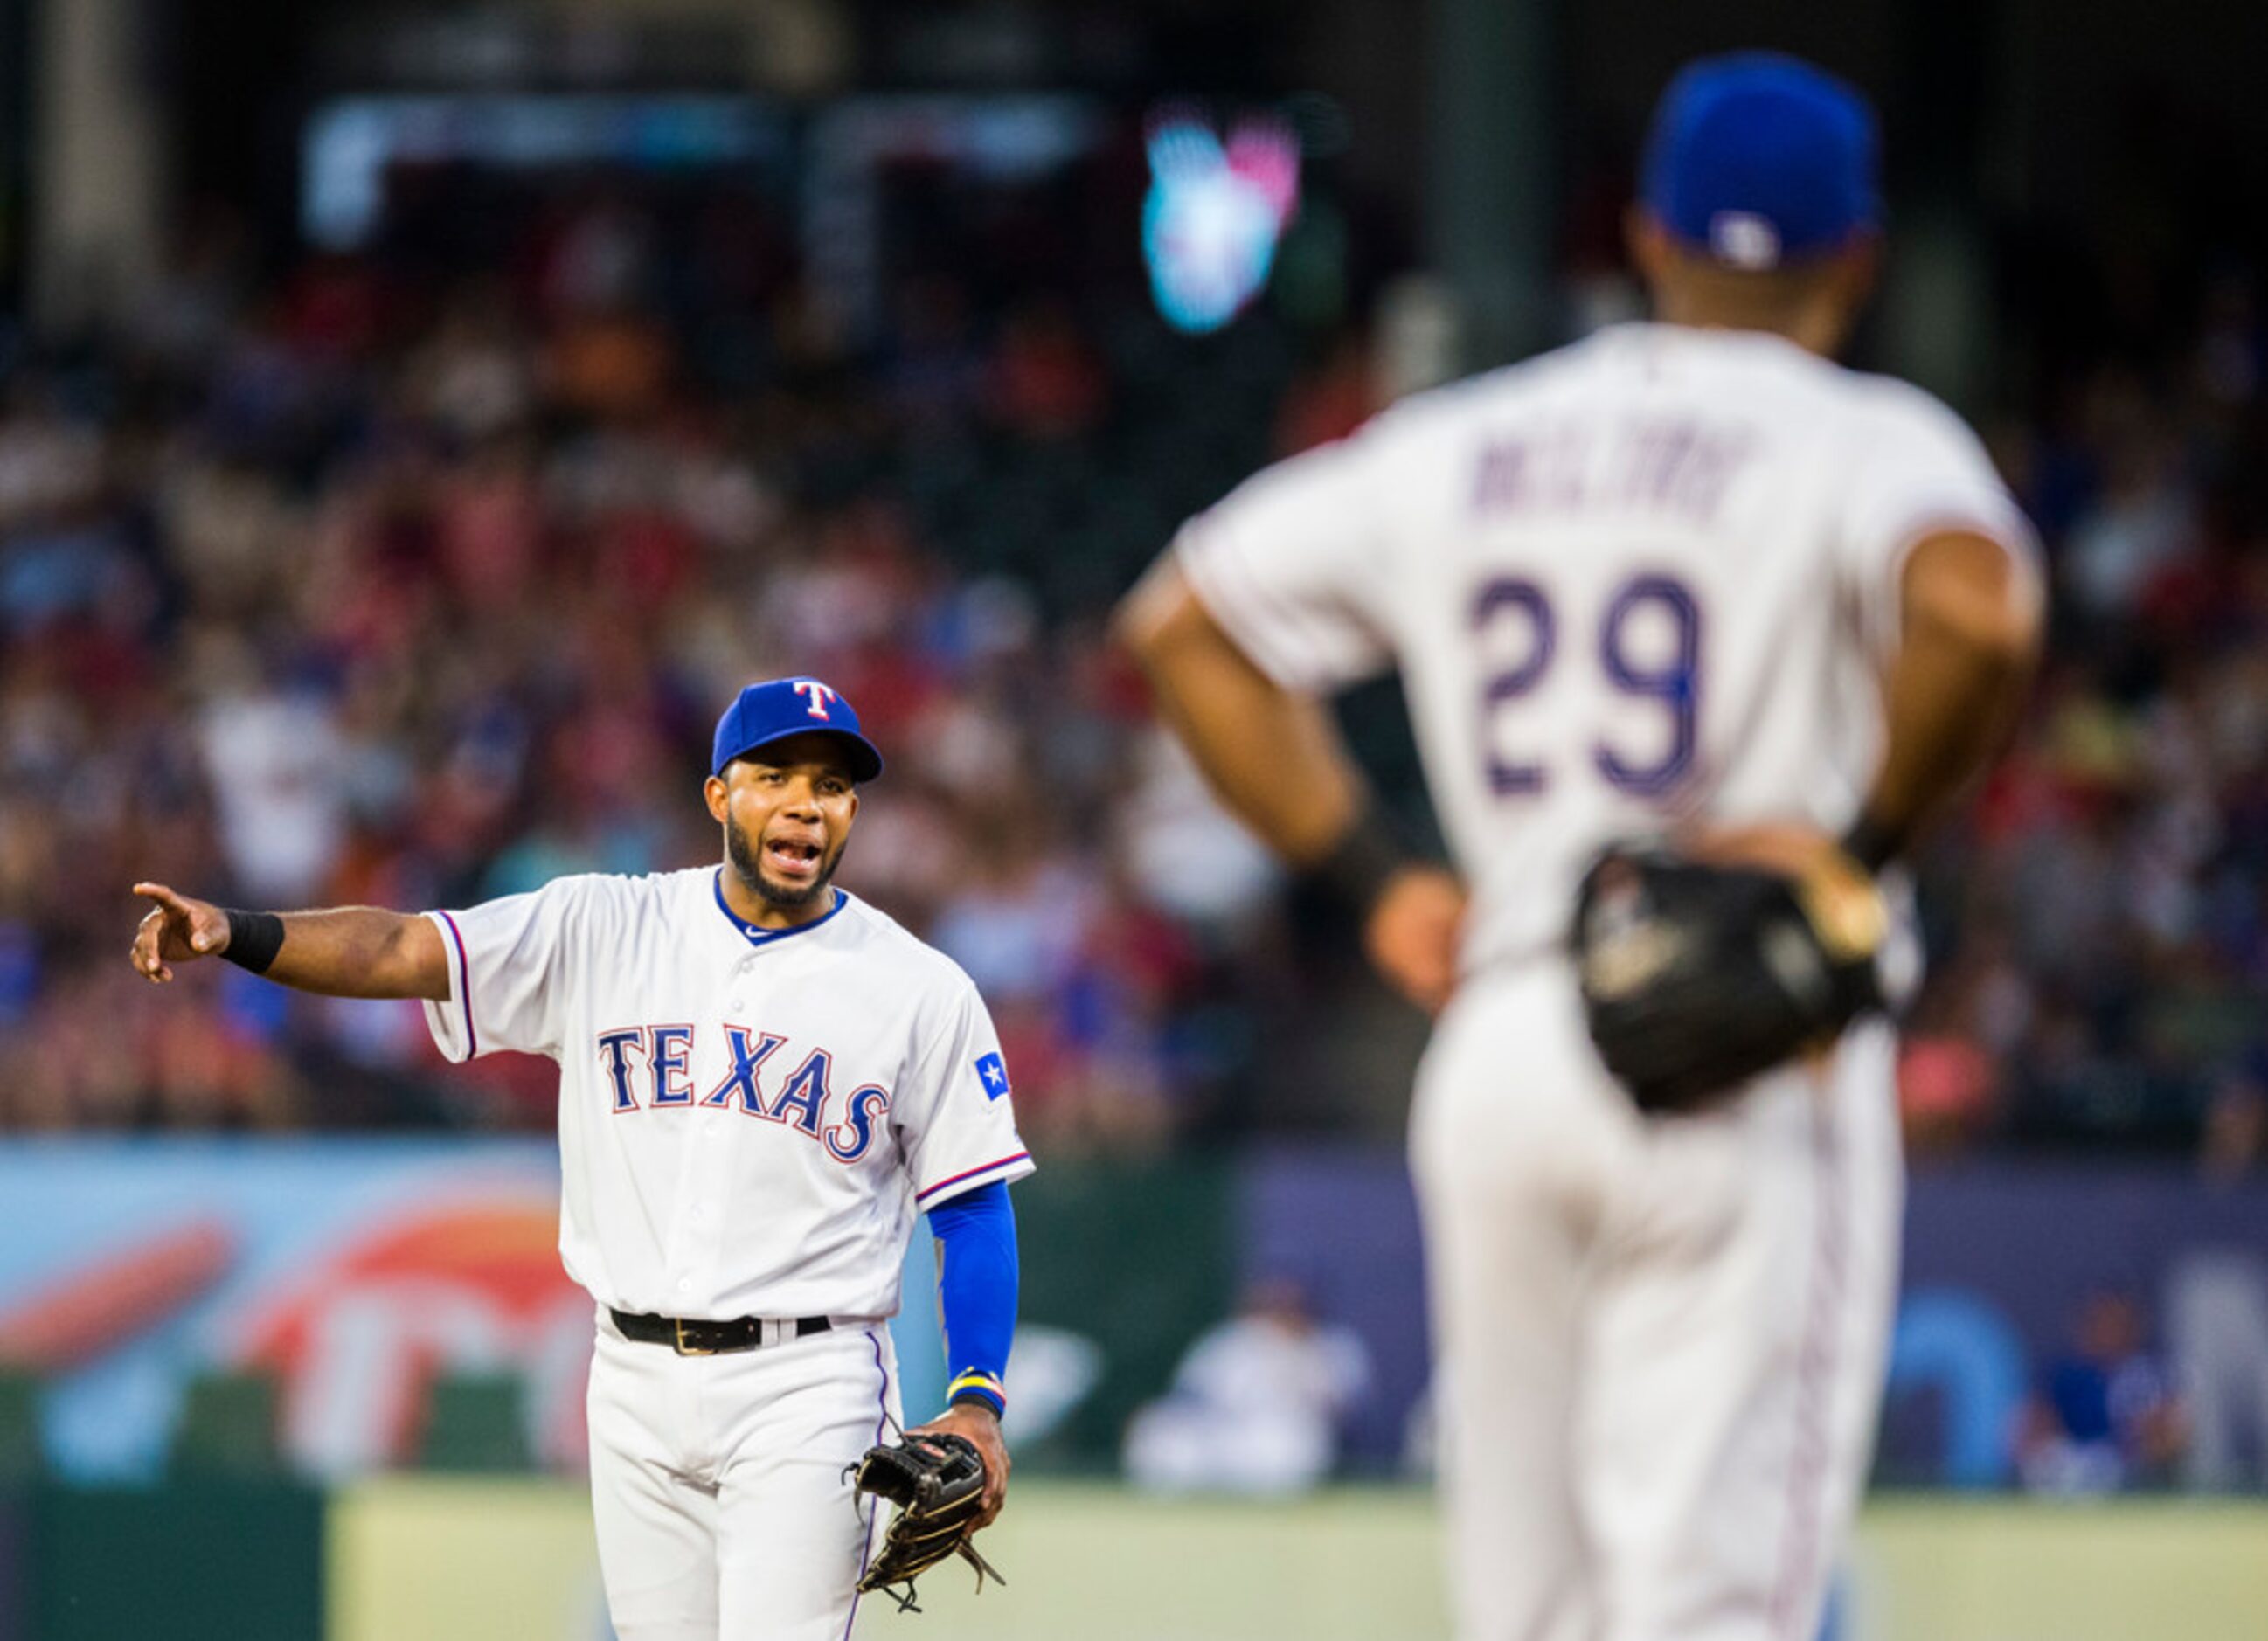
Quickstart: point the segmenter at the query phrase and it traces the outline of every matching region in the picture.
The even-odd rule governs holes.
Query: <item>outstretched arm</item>
[[[283,944],[262,972],[268,978],[298,990],[331,996],[446,1001],[451,994],[449,969],[440,935],[428,918],[373,908],[353,907],[282,914]],[[162,883],[136,883],[133,893],[154,903],[136,933],[130,954],[135,968],[155,984],[174,978],[173,964],[227,954],[232,938],[228,911],[210,902],[184,896]]]

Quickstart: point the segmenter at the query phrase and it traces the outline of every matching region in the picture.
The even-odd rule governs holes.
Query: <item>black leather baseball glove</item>
[[[1587,872],[1579,894],[1572,941],[1590,1034],[1607,1066],[1648,1114],[1702,1109],[1751,1077],[1832,1038],[1858,1014],[1881,1003],[1876,961],[1889,929],[1887,912],[1871,876],[1838,852],[1825,850],[1800,878],[1753,866],[1710,864],[1651,845],[1610,847]]]
[[[913,1435],[902,1443],[874,1446],[854,1468],[856,1489],[887,1500],[898,1507],[880,1551],[858,1583],[860,1592],[883,1591],[899,1602],[902,1610],[915,1610],[914,1582],[923,1571],[956,1553],[976,1568],[979,1591],[987,1578],[1005,1585],[1005,1580],[974,1548],[970,1539],[982,1508],[986,1471],[976,1445],[955,1434]]]

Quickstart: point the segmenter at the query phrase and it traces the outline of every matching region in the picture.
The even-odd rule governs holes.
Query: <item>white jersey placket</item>
[[[668,1240],[668,1270],[674,1291],[696,1297],[725,1295],[739,1285],[725,1273],[727,1233],[751,1235],[757,1230],[747,1223],[753,1195],[738,1175],[746,1154],[736,1139],[735,1111],[696,1106],[694,1141],[681,1161],[679,1203],[672,1217]],[[838,889],[833,909],[818,919],[784,930],[768,931],[737,918],[724,898],[720,875],[713,893],[714,905],[741,947],[711,996],[699,1034],[703,1059],[696,1067],[695,1100],[718,1085],[732,1068],[731,1049],[720,1028],[727,1024],[757,1027],[771,1014],[768,1004],[776,991],[777,960],[792,954],[775,949],[814,933],[841,911],[846,902]]]
[[[725,1239],[732,1204],[737,1200],[733,1176],[739,1152],[731,1127],[732,1111],[696,1105],[692,1139],[681,1159],[679,1187],[668,1235],[668,1269],[674,1292],[694,1297],[721,1295],[730,1287],[722,1271]],[[720,978],[701,1018],[692,1083],[696,1103],[718,1083],[724,1069],[713,1062],[720,1039],[718,1022],[752,1019],[759,995],[760,952],[744,949]],[[706,1313],[706,1301],[696,1312]]]

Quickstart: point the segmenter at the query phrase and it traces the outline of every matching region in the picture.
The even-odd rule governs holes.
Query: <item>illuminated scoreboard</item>
[[[1267,283],[1283,233],[1296,214],[1300,199],[1300,139],[1286,121],[1269,114],[1239,120],[1224,140],[1203,117],[1184,106],[1168,106],[1153,113],[1145,136],[1151,180],[1143,207],[1142,242],[1152,291],[1162,317],[1181,331],[1200,334],[1220,329],[1247,306]]]

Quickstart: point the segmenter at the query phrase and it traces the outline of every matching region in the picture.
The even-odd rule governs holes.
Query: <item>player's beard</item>
[[[776,884],[762,873],[761,856],[746,830],[729,817],[725,823],[727,857],[744,887],[754,895],[775,909],[792,912],[807,910],[831,887],[831,880],[848,840],[838,839],[823,857],[810,883],[791,887]]]

